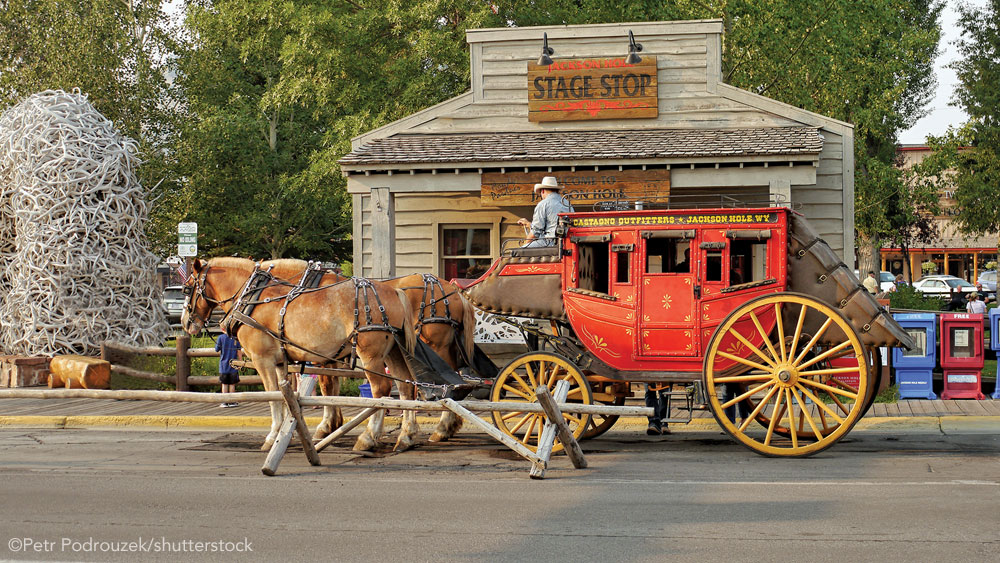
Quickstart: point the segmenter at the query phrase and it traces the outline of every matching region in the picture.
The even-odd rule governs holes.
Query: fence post
[[[178,336],[176,340],[176,391],[189,391],[188,379],[191,369],[191,360],[188,355],[188,351],[191,343],[191,336],[185,333]]]

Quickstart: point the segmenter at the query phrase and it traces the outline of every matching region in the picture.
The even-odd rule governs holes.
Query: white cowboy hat
[[[556,178],[552,176],[547,176],[542,179],[541,183],[534,184],[534,191],[536,192],[541,189],[546,189],[558,191],[562,189],[558,183]]]

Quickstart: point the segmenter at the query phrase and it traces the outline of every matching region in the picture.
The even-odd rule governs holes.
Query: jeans
[[[665,390],[656,391],[648,384],[646,384],[645,399],[645,406],[654,409],[654,415],[647,418],[650,425],[651,424],[659,426],[664,419],[668,418],[667,399],[665,394]]]
[[[724,408],[724,414],[731,422],[736,423],[735,417],[737,405],[739,409],[739,415],[741,419],[746,419],[750,413],[750,409],[743,400],[735,405]],[[727,383],[724,387],[722,402],[724,403],[742,394],[743,391],[737,383]]]

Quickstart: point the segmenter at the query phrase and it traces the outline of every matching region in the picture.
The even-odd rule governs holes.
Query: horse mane
[[[251,260],[246,258],[232,257],[216,257],[209,260],[207,265],[214,267],[230,268],[248,270],[252,270],[254,266],[254,262]]]

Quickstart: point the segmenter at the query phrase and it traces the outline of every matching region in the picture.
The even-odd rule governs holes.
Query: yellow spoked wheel
[[[619,419],[620,415],[592,415],[591,420],[586,431],[582,435],[582,439],[592,439],[600,436],[609,431]],[[595,397],[595,403],[606,405],[623,406],[626,400],[626,396],[600,397]]]
[[[705,359],[703,376],[711,409],[720,426],[738,442],[763,455],[789,457],[812,455],[833,445],[864,415],[869,397],[870,379],[866,350],[856,331],[840,312],[805,294],[780,293],[752,300],[735,310],[725,319],[711,339]],[[729,419],[725,410],[734,409],[741,401],[752,409],[739,424]],[[751,424],[755,419],[761,426]]]
[[[875,399],[877,384],[877,380],[874,376],[873,366],[880,366],[880,355],[877,347],[867,348],[867,355],[869,371],[872,375],[863,409],[860,416],[862,417],[870,410]],[[774,433],[784,437],[790,437],[792,432],[787,425],[787,419],[780,417],[774,428]],[[838,356],[832,364],[828,359],[816,365],[820,368],[830,368],[843,367],[852,360]],[[838,423],[823,417],[819,429],[824,436],[839,428]],[[807,437],[813,433],[812,429],[806,426],[805,418],[801,417],[795,431],[798,438]],[[758,401],[752,396],[744,400],[740,408],[748,412],[754,412]],[[770,426],[770,418],[762,408],[755,418],[756,422],[766,428]],[[752,386],[746,383],[740,383],[738,387],[738,394],[746,393]],[[847,381],[847,388],[856,388],[852,381]],[[804,360],[810,360],[813,354],[808,354]],[[806,340],[810,339],[812,335],[803,335]],[[819,347],[821,351],[830,347]],[[826,383],[830,383],[832,378],[828,378]],[[785,342],[790,342],[787,336]]]
[[[496,402],[527,403],[538,403],[535,390],[542,384],[553,392],[557,381],[566,380],[570,385],[566,403],[594,404],[590,386],[583,374],[572,362],[556,354],[545,352],[530,352],[515,359],[502,370],[495,380],[490,392],[490,400]],[[493,422],[500,430],[516,439],[533,451],[537,451],[539,441],[546,419],[544,413],[524,412],[492,412]],[[590,416],[576,413],[563,413],[564,418],[575,438],[579,440],[590,424]],[[556,438],[552,452],[563,450],[563,444]]]

